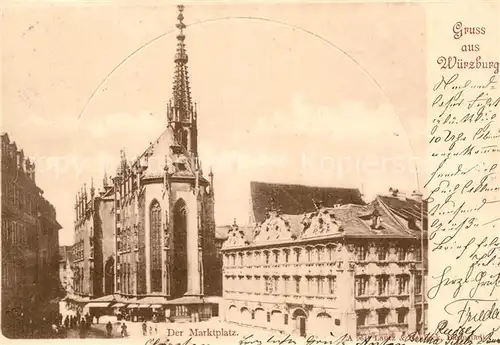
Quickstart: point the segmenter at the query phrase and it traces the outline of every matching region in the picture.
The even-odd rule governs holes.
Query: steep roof
[[[259,182],[251,181],[251,194],[253,213],[256,222],[263,222],[266,218],[266,214],[269,209],[274,209],[279,210],[282,214],[295,215],[316,211],[316,206],[320,201],[324,207],[332,207],[338,204],[351,204],[364,205],[360,191],[354,188],[343,188],[321,187],[310,186],[291,184],[283,184]]]
[[[399,195],[379,195],[375,201],[380,203],[387,208],[388,211],[393,215],[396,220],[409,228],[408,230],[421,231],[423,227],[424,232],[427,231],[428,221],[428,213],[427,202]],[[423,217],[423,225],[421,221]]]
[[[333,237],[372,239],[381,238],[408,239],[419,239],[426,231],[426,212],[424,208],[424,233],[422,234],[420,225],[421,209],[422,202],[414,199],[388,196],[378,196],[371,204],[361,204],[361,199],[358,193],[360,204],[337,204],[332,207],[321,205],[317,202],[312,203],[313,211],[305,211],[299,214],[281,213],[274,204],[269,206],[270,210],[266,210],[264,214],[264,220],[253,226],[239,227],[235,224],[231,226],[224,227],[224,235],[227,239],[223,248],[285,243],[313,239],[319,239]],[[266,190],[265,196],[278,196],[285,191],[289,191],[282,185],[278,185],[277,190]],[[310,194],[306,186],[305,193],[308,197],[322,195],[314,189]],[[336,188],[328,188],[326,192],[331,201],[334,195]],[[296,212],[299,208],[299,203],[287,209]],[[305,209],[312,206],[306,204]],[[302,191],[298,187],[294,190]],[[284,202],[285,208],[289,206]],[[259,189],[254,188],[252,192]],[[294,202],[298,202],[295,198]],[[262,207],[262,203],[258,205]]]

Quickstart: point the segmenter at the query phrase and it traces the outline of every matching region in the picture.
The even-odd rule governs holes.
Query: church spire
[[[187,150],[197,155],[197,115],[191,97],[189,78],[187,67],[188,59],[185,42],[186,37],[184,31],[186,27],[183,21],[185,16],[183,15],[184,7],[182,4],[177,7],[179,12],[177,17],[178,21],[176,25],[178,29],[177,37],[177,46],[176,53],[174,58],[175,66],[172,97],[167,106],[167,114],[169,125],[173,127],[180,143]]]

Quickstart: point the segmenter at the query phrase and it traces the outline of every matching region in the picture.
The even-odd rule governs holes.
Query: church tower
[[[117,292],[124,296],[136,298],[140,306],[160,306],[170,310],[172,318],[208,318],[214,305],[207,303],[206,296],[221,295],[221,265],[215,244],[214,199],[213,174],[209,174],[209,181],[204,177],[198,154],[197,112],[192,101],[187,64],[188,60],[185,43],[184,7],[180,4],[177,20],[177,47],[174,59],[175,66],[171,99],[167,105],[168,125],[158,138],[133,162],[129,165],[123,152],[121,166],[114,181],[115,198],[116,240],[117,263],[116,268],[116,280]]]
[[[184,18],[183,13],[184,9],[184,5],[179,5],[178,23],[175,25],[178,29],[177,38],[177,48],[174,60],[175,62],[175,68],[173,88],[173,92],[172,97],[167,106],[167,115],[169,124],[174,130],[176,137],[183,148],[193,155],[196,160],[198,154],[197,139],[198,132],[197,129],[197,112],[192,102],[188,71],[187,69],[188,57],[186,50],[185,41],[186,37],[184,31],[186,26],[183,22]]]

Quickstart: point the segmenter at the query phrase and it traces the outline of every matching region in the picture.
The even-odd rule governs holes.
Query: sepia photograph
[[[424,336],[428,330],[428,207],[425,195],[427,140],[427,51],[426,13],[422,5],[407,3],[194,3],[162,5],[119,5],[112,2],[99,4],[18,5],[3,10],[1,155],[1,272],[1,332],[7,339],[125,339],[136,338],[153,339],[149,345],[192,342],[221,343],[232,341],[244,345],[267,343],[296,344],[292,339],[303,339],[309,344],[346,340],[400,338],[410,334]]]

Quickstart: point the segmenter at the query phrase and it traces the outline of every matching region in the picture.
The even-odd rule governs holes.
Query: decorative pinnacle
[[[186,53],[185,50],[184,42],[185,38],[184,30],[186,26],[183,22],[184,18],[183,14],[184,6],[182,5],[178,5],[178,9],[179,13],[177,18],[179,22],[175,25],[179,29],[179,33],[177,35],[178,44],[177,47],[177,52],[175,56],[175,62],[179,64],[185,64],[188,62],[188,58]]]
[[[183,22],[184,17],[182,13],[184,11],[184,7],[183,5],[179,5],[177,6],[179,13],[177,18],[179,22],[176,26],[179,29],[181,34],[183,33],[183,29],[187,28]]]
[[[175,65],[174,80],[172,89],[173,93],[171,101],[167,106],[167,115],[169,124],[173,122],[178,123],[188,123],[192,121],[193,115],[193,108],[191,98],[188,72],[187,70],[188,56],[186,52],[184,28],[185,30],[186,26],[183,22],[184,18],[183,12],[184,8],[183,4],[178,6],[179,13],[177,18],[178,20],[176,26],[179,30],[177,37],[177,46],[174,59]]]

